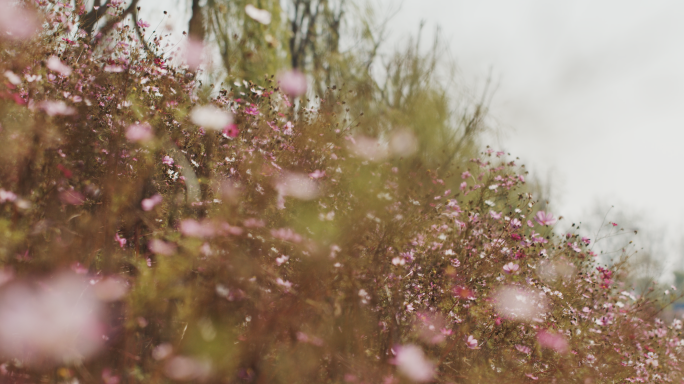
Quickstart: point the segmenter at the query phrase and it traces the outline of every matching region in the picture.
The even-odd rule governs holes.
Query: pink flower
[[[421,348],[415,345],[410,344],[396,347],[396,357],[394,360],[394,364],[396,365],[399,372],[411,380],[418,382],[429,382],[435,377],[435,367],[433,363],[426,358]]]
[[[326,176],[325,171],[316,170],[313,172],[308,174],[310,178],[314,179],[318,179]]]
[[[466,179],[472,176],[469,171],[464,171],[461,175],[462,179]]]
[[[233,138],[237,137],[239,133],[239,129],[238,129],[236,124],[229,124],[229,125],[223,128],[222,133],[229,137]]]
[[[126,239],[122,237],[117,233],[115,233],[115,240],[119,245],[122,248],[126,245],[127,241]]]
[[[193,219],[186,219],[181,221],[180,226],[180,231],[183,235],[191,237],[206,238],[213,237],[216,233],[216,229],[213,223],[206,220],[199,222]]]
[[[537,335],[537,340],[541,346],[547,348],[552,349],[561,354],[567,352],[568,347],[568,343],[562,335],[548,332],[544,330],[540,330]]]
[[[266,10],[259,9],[252,5],[250,4],[245,6],[245,12],[249,17],[258,22],[262,24],[266,25],[270,24],[271,20],[271,13]]]
[[[2,0],[0,4],[2,7],[2,12],[0,12],[0,35],[3,39],[7,38],[15,40],[21,40],[30,38],[40,29],[40,23],[36,14],[28,9],[20,7],[7,0]]]
[[[302,237],[291,229],[289,228],[282,228],[278,229],[271,230],[271,235],[275,238],[285,241],[289,241],[291,242],[298,243],[302,241]]]
[[[150,26],[150,24],[149,23],[144,21],[141,19],[137,21],[137,25],[141,28],[149,28]]]
[[[154,253],[166,256],[170,256],[176,252],[176,245],[164,241],[159,239],[152,239],[148,244],[148,248]]]
[[[497,220],[501,218],[502,214],[491,210],[490,211],[489,213],[491,217]]]
[[[516,218],[515,218],[510,221],[510,226],[513,228],[517,228],[515,229],[522,227],[522,224],[520,220]]]
[[[541,225],[552,225],[556,223],[558,219],[555,219],[551,213],[547,213],[543,211],[538,211],[536,215],[535,216],[535,221]]]
[[[66,116],[75,114],[76,110],[62,101],[44,101],[40,104],[40,108],[46,112],[49,116]]]
[[[51,56],[46,63],[47,68],[53,71],[57,72],[61,75],[65,77],[69,76],[72,72],[72,68],[64,64],[59,58],[55,56]]]
[[[82,205],[85,201],[85,197],[80,192],[72,190],[68,190],[60,192],[59,197],[60,201],[64,204],[71,205]]]
[[[5,288],[0,296],[0,351],[5,357],[16,358],[29,365],[56,364],[88,358],[100,350],[103,345],[103,325],[100,320],[101,306],[93,293],[93,289],[80,278],[70,273],[65,273],[39,283],[20,282]]]
[[[172,380],[181,381],[191,381],[198,382],[206,380],[211,373],[212,369],[211,362],[207,360],[202,360],[195,358],[184,356],[176,356],[169,359],[164,367],[164,374]]]
[[[150,124],[146,122],[142,123],[136,123],[129,126],[126,131],[126,137],[129,141],[134,142],[138,142],[143,143],[148,142],[153,139],[154,135]]]
[[[290,172],[283,172],[283,174],[276,182],[274,187],[278,191],[279,197],[293,197],[300,200],[310,200],[316,198],[319,194],[318,184],[312,180],[308,175]]]
[[[197,70],[200,66],[202,64],[204,51],[205,47],[202,41],[190,37],[186,43],[183,51],[184,57],[185,62],[192,71]]]
[[[142,200],[141,205],[142,209],[145,211],[149,211],[153,209],[154,207],[162,202],[162,197],[160,194],[156,194],[149,198],[147,198]]]
[[[167,155],[168,156],[164,156],[163,160],[162,158],[162,163],[168,166],[172,166],[174,163],[174,162],[173,158],[172,158]]]
[[[478,340],[476,339],[471,335],[470,334],[465,342],[469,349],[479,349],[478,344]]]
[[[536,290],[523,288],[515,286],[503,286],[496,291],[493,297],[495,309],[498,314],[505,318],[526,321],[530,321],[539,316],[546,311],[546,306],[542,296]]]
[[[305,94],[307,90],[307,80],[305,75],[297,69],[279,73],[277,79],[281,89],[284,93],[291,97],[297,97]]]
[[[503,268],[504,272],[508,274],[513,274],[517,272],[519,268],[519,265],[512,262],[508,262],[510,263],[504,265]]]
[[[531,353],[531,349],[529,347],[521,345],[515,345],[515,348],[520,352],[525,354],[529,354]]]

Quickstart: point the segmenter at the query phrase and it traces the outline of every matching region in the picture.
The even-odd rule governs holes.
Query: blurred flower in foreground
[[[153,253],[167,256],[171,255],[175,253],[177,248],[175,244],[165,242],[165,241],[157,239],[153,239],[148,243],[148,247]]]
[[[99,318],[100,304],[93,293],[93,289],[83,279],[71,274],[60,274],[49,280],[34,284],[23,282],[8,286],[0,295],[0,352],[8,358],[15,358],[29,365],[52,364],[77,361],[91,357],[103,347],[103,328]]]
[[[349,150],[357,156],[367,160],[376,161],[381,161],[387,158],[389,154],[386,146],[383,145],[376,139],[361,135],[358,135],[352,138],[349,138],[350,142],[348,146]]]
[[[416,138],[414,134],[409,130],[405,129],[401,129],[396,131],[392,133],[389,139],[389,147],[392,153],[396,156],[409,156],[413,154],[417,151],[418,147],[418,143]]]
[[[200,66],[202,64],[204,51],[204,46],[203,42],[193,38],[189,38],[184,47],[183,54],[184,61],[188,66],[192,70],[197,70]]]
[[[161,203],[163,198],[160,194],[156,194],[149,198],[143,199],[141,203],[141,207],[144,211],[148,211],[152,210],[155,206]]]
[[[206,105],[204,106],[198,106],[193,109],[190,114],[191,121],[195,124],[204,128],[214,130],[221,130],[233,122],[232,116],[231,114],[212,105]]]
[[[36,13],[27,9],[18,6],[16,1],[8,0],[0,0],[0,8],[3,10],[0,13],[0,38],[7,38],[17,40],[27,39],[33,36],[37,31],[40,25]]]
[[[44,101],[40,104],[40,108],[44,110],[49,116],[59,116],[61,115],[66,116],[75,114],[76,110],[62,101]]]
[[[180,224],[180,231],[183,235],[191,237],[206,238],[213,237],[216,233],[216,226],[210,221],[205,220],[201,221],[197,221],[193,219],[183,219]]]
[[[56,56],[51,56],[46,63],[47,68],[53,71],[57,72],[63,76],[68,77],[72,72],[72,68],[66,65]]]
[[[285,172],[277,181],[275,184],[275,188],[281,197],[293,197],[302,200],[310,200],[316,198],[319,193],[317,183],[312,180],[308,175],[299,173]]]
[[[478,344],[478,340],[476,339],[471,335],[469,335],[466,341],[466,345],[471,349],[479,349]]]
[[[175,356],[167,361],[164,370],[166,376],[174,380],[182,381],[199,380],[201,381],[207,379],[211,372],[211,364],[209,361],[183,356]]]
[[[126,137],[129,141],[142,143],[150,141],[154,136],[151,125],[146,122],[142,123],[136,123],[129,126],[126,131]]]
[[[567,352],[568,347],[568,343],[562,335],[558,334],[552,333],[542,330],[537,335],[537,339],[539,343],[543,347],[552,349],[561,354]]]
[[[249,4],[245,6],[245,12],[249,17],[258,22],[262,24],[266,25],[270,24],[271,20],[271,13],[266,10],[259,9],[252,5]]]
[[[536,291],[531,289],[526,289],[514,286],[505,286],[500,288],[494,295],[496,311],[503,317],[511,319],[530,321],[544,313],[546,310],[545,303],[542,296]]]
[[[432,380],[435,375],[435,368],[433,363],[426,359],[421,348],[415,345],[409,345],[411,344],[397,347],[396,356],[394,361],[400,373],[401,373],[410,379],[417,382],[427,382]]]
[[[289,96],[296,97],[300,96],[305,94],[307,89],[307,80],[305,75],[300,71],[295,69],[279,73],[277,79],[280,86],[283,92]]]

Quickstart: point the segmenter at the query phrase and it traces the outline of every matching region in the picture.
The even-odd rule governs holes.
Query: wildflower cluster
[[[404,128],[392,128],[371,137],[364,129],[364,119],[345,108],[350,94],[334,87],[312,100],[303,99],[307,78],[292,71],[259,82],[237,81],[211,95],[190,66],[176,67],[155,54],[167,43],[156,36],[151,49],[140,37],[145,21],[115,23],[110,34],[91,36],[78,29],[82,5],[45,0],[20,9],[22,17],[43,18],[43,32],[25,32],[0,18],[7,35],[1,36],[0,85],[0,330],[1,377],[16,382],[158,382],[181,381],[234,382],[526,382],[530,380],[620,382],[679,381],[682,353],[681,320],[665,325],[651,299],[636,296],[619,282],[620,266],[598,266],[588,240],[578,234],[554,235],[554,215],[538,210],[525,185],[524,170],[502,152],[487,151],[446,175],[422,167],[416,136]],[[107,10],[114,21],[124,11],[120,1],[111,1]],[[252,6],[249,16],[267,25],[266,15]]]

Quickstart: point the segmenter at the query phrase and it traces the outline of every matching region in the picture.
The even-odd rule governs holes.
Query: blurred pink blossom
[[[64,64],[58,57],[53,55],[47,60],[46,64],[47,68],[53,71],[57,72],[63,76],[68,77],[72,72],[72,68]]]
[[[36,34],[40,26],[37,14],[34,12],[20,6],[15,2],[11,0],[0,0],[0,6],[2,10],[0,13],[0,38],[7,38],[15,40],[21,40],[29,38]]]
[[[382,145],[377,139],[372,138],[362,135],[358,135],[352,138],[349,138],[350,143],[348,145],[349,150],[355,155],[367,160],[375,161],[377,162],[385,160],[389,154],[386,146]]]
[[[183,51],[183,55],[184,61],[188,66],[193,71],[198,69],[201,65],[203,61],[203,56],[205,47],[203,42],[194,38],[189,38],[186,43]]]
[[[426,358],[421,348],[415,345],[410,344],[396,347],[396,356],[394,362],[399,372],[411,380],[418,382],[429,382],[435,377],[435,368],[434,364]]]
[[[193,219],[186,219],[181,221],[180,226],[180,231],[183,235],[191,237],[206,238],[213,237],[216,233],[216,229],[215,224],[209,221],[205,220],[200,222]]]
[[[390,135],[389,142],[389,148],[393,155],[398,156],[409,156],[414,154],[418,149],[418,141],[414,133],[407,129],[399,129],[401,130],[396,130]]]
[[[75,114],[76,112],[75,108],[71,107],[62,101],[43,101],[40,105],[40,109],[44,110],[49,116],[66,116]]]
[[[148,247],[153,253],[168,256],[174,254],[177,248],[174,244],[165,242],[165,241],[158,239],[153,239],[148,243]]]
[[[201,381],[206,380],[211,373],[212,369],[210,361],[184,356],[174,356],[168,360],[164,367],[164,374],[172,380],[183,381]]]
[[[160,194],[156,194],[149,198],[147,198],[142,200],[141,205],[142,209],[145,211],[149,211],[153,209],[154,207],[162,202],[162,197]]]
[[[278,73],[277,80],[281,89],[285,94],[291,97],[296,97],[301,96],[305,94],[307,90],[307,80],[305,75],[297,69],[291,70]]]
[[[9,358],[16,358],[29,365],[58,364],[86,359],[100,350],[103,345],[103,326],[100,320],[101,307],[90,286],[82,279],[68,272],[36,284],[25,282],[16,283],[5,289],[0,296],[0,353]]]
[[[126,131],[126,138],[130,141],[143,143],[148,142],[154,138],[151,125],[146,122],[141,123],[136,123],[129,126]]]
[[[72,190],[67,190],[60,192],[59,197],[60,201],[64,204],[71,205],[82,205],[85,201],[85,197],[80,192]]]
[[[541,346],[547,348],[552,349],[561,354],[567,352],[568,347],[568,343],[562,335],[541,330],[537,335],[537,340]]]
[[[515,286],[503,286],[496,291],[493,297],[495,302],[495,308],[498,314],[506,318],[518,320],[529,321],[543,314],[546,310],[546,305],[545,301],[538,291],[532,289],[528,289]]]
[[[278,192],[279,196],[286,197],[293,197],[300,200],[310,200],[316,198],[319,194],[318,185],[308,176],[309,175],[291,172],[284,172],[277,180],[275,184],[275,188]]]
[[[96,297],[103,302],[113,302],[122,299],[128,291],[128,286],[124,280],[115,276],[109,276],[95,283],[93,289]]]

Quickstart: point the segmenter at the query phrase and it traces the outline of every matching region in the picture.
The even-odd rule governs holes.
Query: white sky
[[[544,179],[551,175],[554,213],[579,222],[600,200],[607,210],[611,204],[623,212],[641,212],[645,215],[641,227],[660,226],[668,228],[668,242],[674,244],[679,241],[684,207],[681,148],[684,135],[684,1],[583,0],[553,1],[543,0],[404,0],[401,10],[391,24],[391,29],[405,36],[416,31],[420,20],[426,20],[425,32],[432,31],[439,24],[464,81],[482,88],[490,70],[499,86],[490,111],[504,130],[499,146],[494,138],[492,144],[520,157],[532,173]]]

